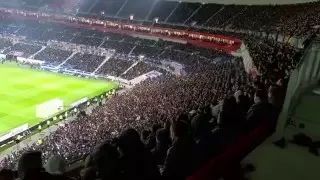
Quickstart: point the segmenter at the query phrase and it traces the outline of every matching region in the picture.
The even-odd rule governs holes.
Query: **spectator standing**
[[[144,146],[137,131],[133,129],[128,129],[123,132],[120,136],[118,140],[118,144],[121,155],[120,159],[121,165],[121,169],[124,173],[125,178],[128,179],[160,179],[160,174],[158,169],[152,158],[151,154]]]
[[[271,120],[275,118],[276,118],[276,112],[274,107],[270,102],[269,104],[268,99],[265,91],[260,89],[258,90],[257,90],[254,96],[254,105],[252,105],[247,114],[247,119],[249,127],[254,127],[265,120]]]
[[[158,129],[156,133],[156,144],[155,148],[151,151],[152,153],[153,158],[154,158],[157,165],[163,165],[164,163],[165,157],[166,159],[167,152],[171,144],[170,135],[170,133],[164,128],[160,129]]]
[[[198,164],[197,159],[198,154],[196,149],[196,145],[194,141],[190,135],[190,127],[188,123],[184,121],[178,121],[172,123],[170,130],[171,136],[173,143],[172,147],[168,151],[165,161],[162,174],[165,178],[180,179],[184,179],[188,176],[192,174],[197,167]]]

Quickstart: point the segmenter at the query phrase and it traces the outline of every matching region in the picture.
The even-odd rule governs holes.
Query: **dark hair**
[[[112,162],[117,160],[119,156],[117,149],[108,142],[105,142],[95,147],[91,154],[92,162],[94,166],[99,166],[103,165],[107,162]]]
[[[170,144],[171,140],[170,142],[170,135],[168,130],[164,128],[160,128],[162,129],[158,129],[156,133],[156,138],[160,143],[167,144],[167,145]]]
[[[119,147],[122,152],[123,153],[128,155],[129,154],[134,154],[144,149],[144,146],[142,141],[141,141],[139,133],[134,129],[130,128],[130,129],[125,130],[120,136],[117,143]]]
[[[267,101],[267,96],[265,91],[261,89],[258,89],[257,91],[256,89],[255,96],[260,98],[262,102],[263,101]]]
[[[110,177],[119,174],[119,165],[118,167],[119,161],[119,157],[120,155],[116,148],[109,143],[111,142],[103,142],[105,143],[101,144],[94,148],[93,152],[91,154],[92,159],[94,168],[96,169],[99,175],[99,177],[104,178]]]
[[[176,121],[188,121],[188,115],[184,113],[182,113],[177,117]]]
[[[153,124],[152,127],[152,133],[156,133],[158,129],[160,129],[162,127],[161,124],[160,124],[156,123],[158,124]]]
[[[235,110],[237,102],[236,104],[236,98],[233,96],[230,97],[228,97],[223,100],[222,105],[222,110],[225,112],[231,112]]]
[[[192,118],[191,125],[193,132],[194,137],[197,138],[201,137],[203,135],[207,135],[209,131],[210,133],[210,127],[209,120],[206,115],[199,114]]]
[[[277,85],[273,85],[269,87],[268,92],[272,97],[277,97],[281,96],[281,88]]]
[[[171,124],[171,128],[173,132],[175,137],[184,137],[188,136],[188,135],[190,131],[190,127],[188,123],[184,121],[176,121]]]

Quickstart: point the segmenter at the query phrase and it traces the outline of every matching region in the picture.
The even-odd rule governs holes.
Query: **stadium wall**
[[[318,118],[312,122],[309,121],[311,116],[314,116],[314,114],[305,114],[308,113],[319,113],[319,111],[308,111],[311,107],[302,107],[305,101],[308,97],[311,90],[315,87],[319,86],[320,74],[320,41],[313,41],[307,49],[304,54],[299,64],[295,70],[291,74],[282,111],[279,117],[275,139],[278,139],[283,137],[290,136],[294,133],[303,132],[311,136],[315,136],[319,138],[320,136],[319,130],[320,126],[320,119]],[[319,103],[315,106],[319,110]],[[312,100],[316,100],[313,97]],[[308,104],[311,102],[309,100]]]
[[[207,3],[224,4],[232,4],[249,5],[260,5],[277,4],[292,4],[303,3],[314,2],[318,0],[223,0],[225,1],[217,0],[182,0],[179,2],[184,2],[201,3]],[[166,0],[169,1],[179,1],[177,0]]]

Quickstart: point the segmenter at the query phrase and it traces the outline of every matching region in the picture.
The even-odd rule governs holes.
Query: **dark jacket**
[[[247,117],[247,121],[250,125],[251,126],[255,126],[259,124],[265,120],[269,120],[272,121],[277,117],[276,113],[277,114],[276,110],[273,105],[267,102],[261,102],[255,104],[248,110]]]
[[[144,152],[137,153],[136,156],[125,156],[125,155],[120,158],[121,163],[123,172],[124,172],[124,177],[127,179],[159,179],[160,177],[160,173],[157,167],[155,162],[153,160],[150,152],[145,150]]]
[[[198,156],[196,145],[194,141],[190,139],[186,138],[182,139],[178,139],[173,142],[173,146],[168,150],[167,156],[164,164],[164,168],[162,174],[165,178],[184,179],[188,176],[192,174],[194,172],[198,165],[197,158],[197,154]]]
[[[157,144],[155,148],[151,151],[152,153],[153,158],[157,165],[163,165],[166,157],[167,156],[167,152],[169,148],[169,146],[162,146],[158,144]]]

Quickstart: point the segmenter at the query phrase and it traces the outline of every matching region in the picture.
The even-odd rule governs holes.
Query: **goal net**
[[[36,117],[41,118],[48,118],[59,112],[59,111],[63,110],[63,100],[59,99],[53,99],[43,103],[36,106]]]

